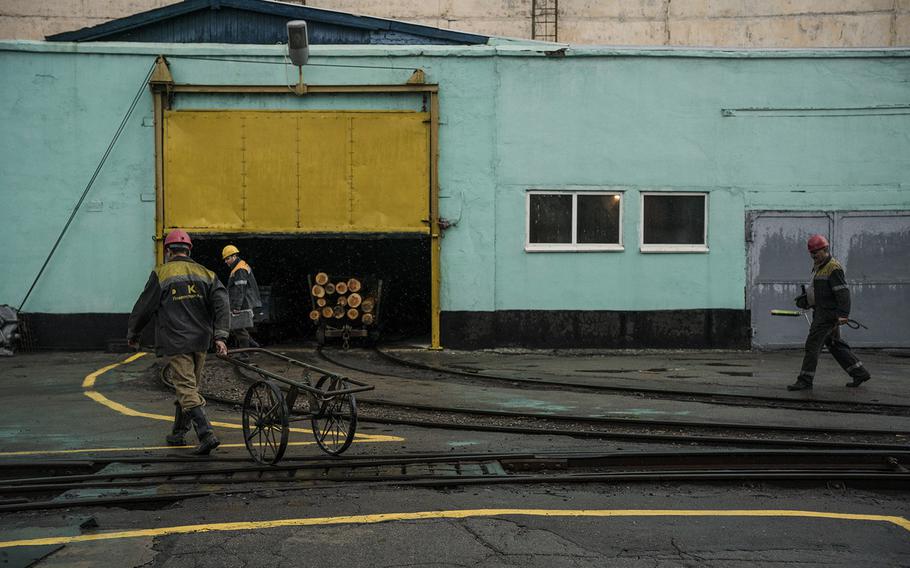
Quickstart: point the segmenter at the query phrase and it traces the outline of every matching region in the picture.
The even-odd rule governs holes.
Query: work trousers
[[[251,337],[250,333],[253,328],[242,328],[231,331],[233,334],[237,343],[238,348],[249,348],[251,344]]]
[[[816,310],[805,345],[805,352],[798,380],[811,384],[814,379],[820,354],[823,346],[827,346],[829,351],[838,363],[852,378],[865,378],[869,376],[869,372],[853,353],[849,345],[841,339],[836,313],[831,312],[823,312]]]
[[[168,363],[173,371],[171,377],[176,393],[177,400],[182,410],[186,412],[195,407],[205,406],[205,400],[199,392],[206,355],[204,351],[185,354],[180,354],[171,356]]]

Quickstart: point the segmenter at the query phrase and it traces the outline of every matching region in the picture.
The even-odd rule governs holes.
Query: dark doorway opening
[[[196,235],[194,239],[193,258],[216,273],[224,284],[228,282],[229,270],[221,258],[221,250],[227,243],[239,247],[241,257],[249,263],[260,287],[264,289],[268,321],[257,325],[258,338],[270,343],[313,339],[316,327],[309,318],[312,305],[308,277],[324,271],[331,276],[357,277],[372,281],[382,280],[381,310],[377,323],[381,341],[428,337],[430,328],[430,239],[425,236],[374,235],[310,236],[286,235]]]

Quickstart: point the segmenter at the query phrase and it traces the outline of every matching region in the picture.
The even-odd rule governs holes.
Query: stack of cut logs
[[[333,283],[327,273],[321,272],[315,275],[315,283],[310,291],[317,307],[310,312],[309,317],[315,323],[319,323],[320,319],[327,320],[343,320],[336,323],[355,323],[359,321],[368,326],[375,322],[374,308],[376,303],[374,298],[370,296],[362,297],[362,284],[358,279],[354,278],[338,281]]]

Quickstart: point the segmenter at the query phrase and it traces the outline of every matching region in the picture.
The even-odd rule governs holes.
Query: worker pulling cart
[[[355,393],[373,390],[373,386],[319,368],[275,352],[260,348],[235,349],[219,357],[243,372],[249,372],[260,378],[247,389],[242,406],[242,427],[246,448],[256,463],[275,464],[283,457],[287,446],[291,423],[309,420],[316,442],[323,451],[331,455],[340,455],[350,446],[355,435],[357,424],[357,411]],[[303,380],[293,380],[249,362],[236,359],[238,354],[260,354],[302,370]],[[307,397],[307,409],[297,418],[289,418],[300,394]]]

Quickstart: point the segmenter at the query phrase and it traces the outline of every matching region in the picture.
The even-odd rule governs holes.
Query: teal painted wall
[[[777,58],[582,57],[561,59],[502,58],[498,63],[496,189],[496,309],[593,309],[626,310],[698,308],[744,308],[746,278],[745,213],[746,209],[910,209],[910,58]],[[523,253],[525,190],[535,188],[624,189],[624,252]],[[702,191],[709,192],[708,253],[643,254],[638,251],[641,190]],[[723,109],[771,108],[724,116]],[[900,109],[877,109],[898,104]]]
[[[756,52],[590,49],[569,51],[567,57],[542,58],[540,45],[486,47],[313,47],[313,63],[380,67],[374,68],[312,66],[304,77],[310,84],[403,83],[415,67],[425,68],[429,81],[440,84],[440,159],[441,215],[457,222],[443,237],[443,310],[552,309],[635,310],[699,308],[744,308],[745,264],[744,218],[749,209],[910,209],[910,51]],[[0,281],[0,302],[18,305],[116,129],[156,53],[168,53],[177,83],[281,84],[295,81],[294,71],[279,65],[186,59],[203,56],[280,62],[280,46],[148,46],[137,44],[51,44],[0,41],[0,64],[5,76],[0,93],[0,232],[6,244],[0,251],[0,266],[9,267]],[[154,155],[150,97],[147,90],[92,191],[82,209],[25,309],[36,312],[128,312],[153,263],[154,202],[144,200],[154,193]],[[532,188],[604,189],[624,191],[623,252],[525,253],[525,193]],[[710,253],[643,254],[638,251],[640,190],[708,191]],[[420,97],[180,97],[175,108],[421,108]],[[736,111],[725,117],[721,109],[771,108],[766,111]]]
[[[18,307],[116,131],[155,57],[146,56],[112,55],[77,56],[65,54],[0,50],[0,67],[6,79],[0,84],[0,233],[4,245],[0,250],[0,302]],[[85,202],[25,307],[25,311],[69,313],[129,311],[148,274],[153,257],[154,211],[154,143],[151,115],[151,99],[147,89]],[[141,201],[142,193],[151,193],[152,202]]]

